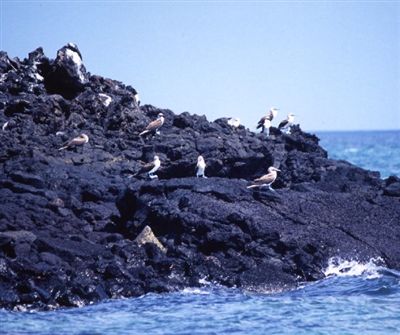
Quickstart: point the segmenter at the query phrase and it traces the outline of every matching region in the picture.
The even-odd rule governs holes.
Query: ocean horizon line
[[[304,129],[304,131],[311,133],[353,133],[357,132],[360,133],[365,132],[363,133],[372,132],[400,132],[400,128],[396,129],[365,129],[345,130],[308,130]]]

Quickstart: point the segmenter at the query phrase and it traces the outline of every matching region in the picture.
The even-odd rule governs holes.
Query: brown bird
[[[83,145],[89,141],[89,137],[85,134],[83,133],[78,136],[74,138],[69,141],[62,147],[57,150],[63,150],[68,148],[71,147]]]
[[[152,162],[148,163],[142,162],[144,161],[139,161],[141,165],[141,166],[137,172],[133,174],[130,174],[126,177],[131,178],[132,178],[144,173],[146,173],[150,179],[158,178],[158,176],[154,173],[159,169],[161,165],[161,160],[160,162],[159,156],[155,155]]]
[[[163,113],[159,113],[157,119],[149,123],[145,130],[140,133],[139,136],[142,136],[148,133],[153,132],[157,134],[159,134],[159,133],[158,129],[162,126],[164,122],[164,118]]]
[[[277,171],[281,171],[280,170],[272,166],[268,168],[268,174],[261,176],[263,177],[258,178],[253,181],[254,184],[247,187],[248,188],[253,188],[258,187],[262,188],[263,187],[267,187],[272,191],[274,191],[271,186],[272,183],[276,180],[277,176]]]
[[[296,116],[292,113],[289,113],[286,119],[281,122],[278,127],[281,131],[287,133],[285,134],[290,134],[290,131],[292,126],[294,122],[294,116]]]
[[[269,110],[268,114],[260,119],[257,125],[257,129],[262,128],[261,133],[263,133],[266,128],[267,130],[267,135],[269,135],[269,129],[271,126],[271,122],[277,115],[279,109],[273,107]]]

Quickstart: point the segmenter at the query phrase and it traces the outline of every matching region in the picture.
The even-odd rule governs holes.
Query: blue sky
[[[3,0],[1,4],[1,49],[7,51],[10,56],[23,58],[38,46],[42,46],[48,57],[55,58],[57,50],[68,42],[78,43],[85,65],[89,72],[121,81],[134,87],[139,91],[143,103],[171,109],[176,113],[187,111],[198,114],[204,114],[210,119],[226,116],[238,116],[246,126],[252,128],[269,107],[275,106],[281,109],[278,119],[284,119],[289,111],[297,115],[297,120],[305,130],[345,130],[400,129],[400,2],[393,1],[144,1],[12,1]]]

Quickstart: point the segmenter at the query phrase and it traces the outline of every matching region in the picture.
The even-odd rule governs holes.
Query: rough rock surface
[[[323,277],[323,270],[331,257],[366,259],[375,258],[387,267],[400,269],[400,180],[394,176],[382,181],[378,173],[364,170],[346,162],[327,159],[327,153],[318,144],[318,138],[294,127],[291,135],[282,134],[274,127],[270,139],[242,127],[231,128],[223,118],[210,123],[205,117],[186,113],[175,115],[172,111],[147,105],[139,107],[134,97],[137,92],[130,86],[86,72],[77,46],[69,44],[58,51],[55,61],[47,58],[40,47],[23,60],[10,59],[5,52],[0,52],[0,125],[4,126],[0,133],[0,307],[49,309],[64,306],[80,306],[110,298],[136,296],[149,292],[164,292],[200,285],[206,281],[253,290],[281,290]],[[249,181],[264,174],[271,164],[282,170],[275,183],[276,193],[246,189]],[[140,138],[137,134],[162,111],[166,120],[159,135]],[[150,162],[157,153],[162,161],[157,180],[149,180],[140,172],[143,162]],[[165,254],[153,243],[138,244],[135,240],[147,224],[166,250]],[[58,151],[63,142],[83,132],[91,139],[84,146]],[[208,179],[195,178],[195,166],[199,153],[206,158]]]

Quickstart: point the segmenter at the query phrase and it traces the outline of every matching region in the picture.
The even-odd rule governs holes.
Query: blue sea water
[[[291,291],[257,293],[219,287],[209,283],[200,288],[188,288],[182,291],[168,294],[150,294],[137,298],[114,300],[80,308],[41,312],[34,311],[18,312],[0,310],[0,334],[400,334],[400,272],[383,268],[376,265],[374,259],[364,264],[353,260],[333,259],[325,270],[326,278]],[[327,149],[331,158],[347,160],[362,167],[381,172],[383,178],[392,175],[400,176],[400,131],[382,132],[318,133],[323,147]]]
[[[49,312],[14,312],[0,311],[1,333],[8,334],[399,334],[400,324],[400,273],[375,266],[371,263],[367,264],[352,263],[325,279],[289,292],[257,294],[212,286],[167,294],[148,294],[139,298],[116,300],[77,309],[67,309]]]
[[[386,178],[391,175],[400,176],[400,130],[393,130],[389,131],[364,131],[342,132],[317,132],[317,136],[321,139],[320,145],[326,149],[330,158],[346,160],[356,165],[366,169],[380,172],[382,178]]]

